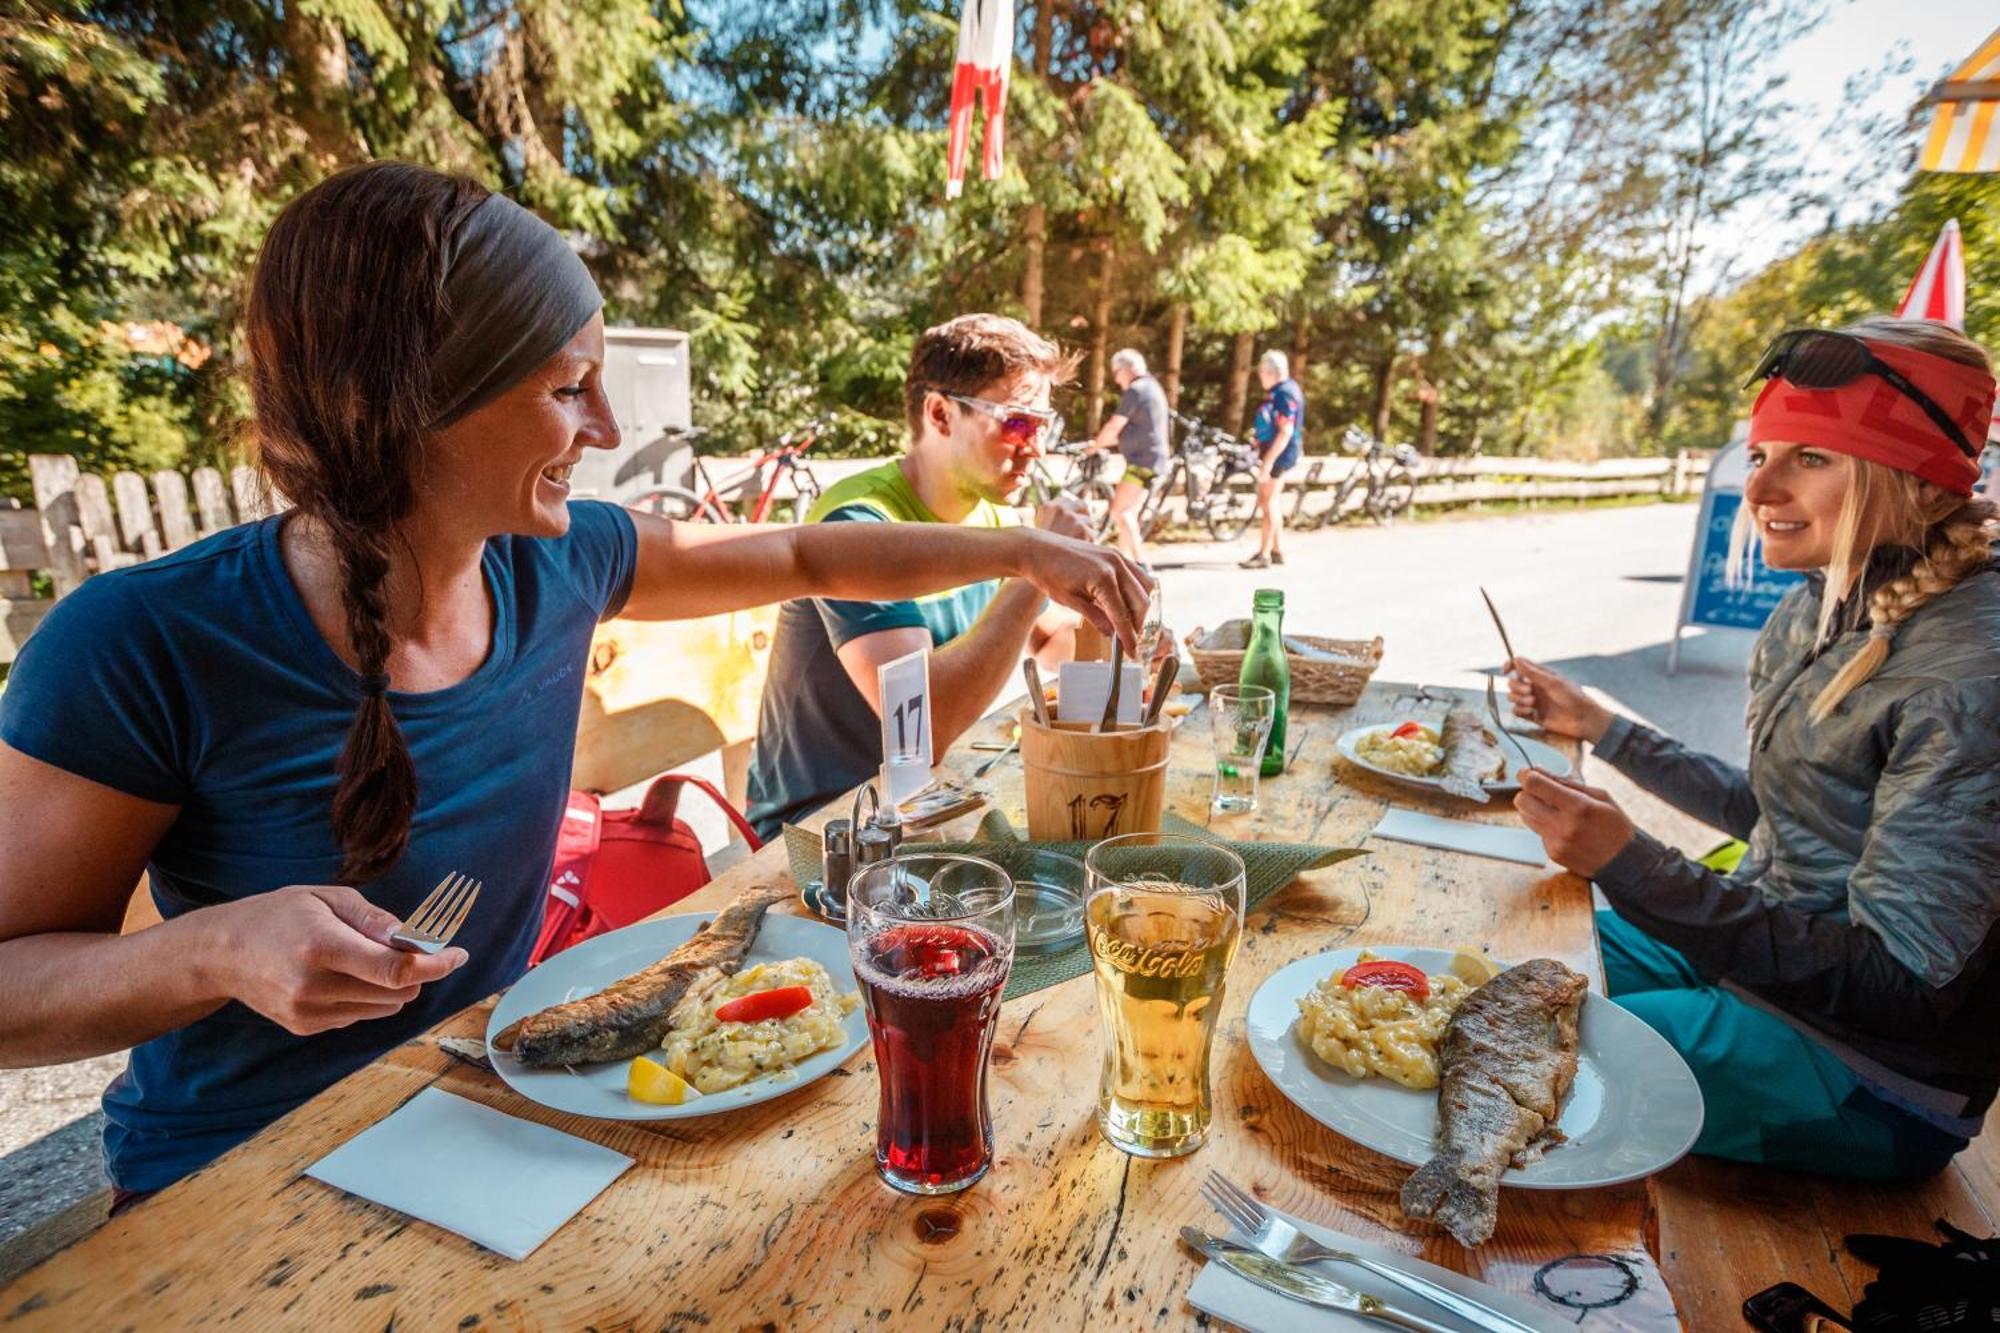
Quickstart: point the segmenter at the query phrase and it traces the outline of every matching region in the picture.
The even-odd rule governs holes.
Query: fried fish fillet
[[[1442,1042],[1437,1155],[1407,1179],[1400,1194],[1405,1215],[1436,1220],[1468,1248],[1486,1242],[1494,1232],[1501,1175],[1510,1165],[1524,1165],[1564,1136],[1554,1126],[1577,1069],[1578,1015],[1587,980],[1555,960],[1535,959],[1505,971],[1467,996],[1450,1020]]]
[[[658,1047],[671,1025],[672,1012],[691,987],[703,980],[735,972],[747,954],[768,908],[791,893],[781,884],[750,887],[694,935],[655,964],[618,981],[594,995],[556,1005],[514,1022],[495,1036],[495,1045],[533,1068],[604,1062],[630,1057]]]
[[[1505,757],[1480,715],[1468,707],[1454,706],[1447,712],[1439,733],[1443,755],[1440,785],[1449,793],[1483,804],[1490,800],[1482,782],[1502,776],[1505,770]]]

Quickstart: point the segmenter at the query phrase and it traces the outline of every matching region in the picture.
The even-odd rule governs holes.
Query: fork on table
[[[1345,1250],[1328,1248],[1303,1233],[1286,1218],[1219,1173],[1211,1170],[1199,1188],[1203,1199],[1245,1236],[1248,1246],[1271,1258],[1300,1266],[1325,1260],[1356,1266],[1396,1284],[1484,1329],[1518,1333],[1534,1333],[1533,1328],[1498,1310],[1420,1276]]]
[[[482,887],[482,882],[454,871],[446,877],[420,904],[391,937],[390,944],[406,951],[435,954],[447,946],[464,923]]]

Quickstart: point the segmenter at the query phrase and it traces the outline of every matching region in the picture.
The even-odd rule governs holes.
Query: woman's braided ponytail
[[[1871,628],[1866,643],[1841,669],[1815,699],[1810,713],[1813,722],[1823,721],[1853,689],[1874,676],[1888,659],[1895,634],[1917,611],[1992,560],[1994,540],[2000,539],[2000,507],[1982,496],[1963,501],[1929,529],[1921,558],[1909,572],[1876,588],[1869,597]]]
[[[324,532],[339,563],[346,633],[360,673],[360,701],[339,759],[331,822],[341,851],[340,881],[357,884],[382,876],[405,852],[418,795],[414,765],[388,699],[388,663],[393,650],[387,584],[397,524],[410,514],[433,410],[431,370],[448,319],[444,287],[446,246],[457,228],[490,194],[479,183],[408,164],[384,162],[348,170],[307,191],[283,210],[265,240],[253,281],[248,317],[249,371],[260,460],[274,487]]]

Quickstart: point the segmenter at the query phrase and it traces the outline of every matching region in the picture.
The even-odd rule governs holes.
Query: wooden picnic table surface
[[[0,1321],[12,1329],[158,1327],[234,1322],[250,1327],[541,1328],[624,1327],[1184,1327],[1202,1319],[1185,1298],[1200,1263],[1175,1240],[1183,1223],[1215,1224],[1196,1187],[1215,1168],[1290,1211],[1474,1275],[1514,1293],[1633,1288],[1623,1301],[1582,1314],[1584,1328],[1675,1328],[1681,1323],[1654,1256],[1648,1186],[1504,1192],[1496,1237],[1477,1252],[1402,1218],[1396,1196],[1408,1168],[1352,1144],[1300,1112],[1267,1081],[1246,1047],[1244,1013],[1256,986],[1286,962],[1344,945],[1403,943],[1483,949],[1502,959],[1553,956],[1602,984],[1587,883],[1564,872],[1374,841],[1367,856],[1306,874],[1250,912],[1217,1037],[1215,1131],[1205,1148],[1177,1162],[1132,1159],[1102,1141],[1093,1123],[1099,1054],[1093,983],[1087,975],[1008,1002],[991,1057],[996,1166],[960,1196],[915,1199],[882,1185],[872,1163],[877,1081],[865,1047],[834,1075],[730,1116],[644,1124],[564,1116],[518,1097],[491,1073],[450,1059],[434,1038],[483,1035],[491,999],[384,1055],[209,1167],[123,1215],[0,1290]],[[512,1262],[458,1237],[305,1177],[308,1166],[430,1085],[610,1146],[637,1163],[525,1261]],[[1516,818],[1504,800],[1478,809],[1383,782],[1336,759],[1335,738],[1349,727],[1409,715],[1397,686],[1376,682],[1352,709],[1295,708],[1291,769],[1264,784],[1261,810],[1217,832],[1358,845],[1390,803],[1502,823]],[[1168,808],[1204,822],[1212,776],[1207,714],[1198,710],[1173,743]],[[745,886],[786,876],[783,845],[773,843],[670,911],[715,910]],[[1021,820],[1020,765],[1009,758],[984,779],[999,807]],[[960,771],[986,757],[965,745],[996,730],[983,722],[945,760]]]

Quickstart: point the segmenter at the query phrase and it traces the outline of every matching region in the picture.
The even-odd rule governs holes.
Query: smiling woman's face
[[[452,523],[487,535],[562,536],[568,529],[569,472],[587,448],[615,449],[621,437],[603,386],[604,325],[601,313],[592,317],[559,353],[495,399],[440,432],[427,452],[419,482],[427,498],[450,516]]]
[[[1750,474],[1743,493],[1761,542],[1763,561],[1772,568],[1802,571],[1824,568],[1832,562],[1838,517],[1853,482],[1853,462],[1847,455],[1805,444],[1777,441],[1763,441],[1749,447]]]

